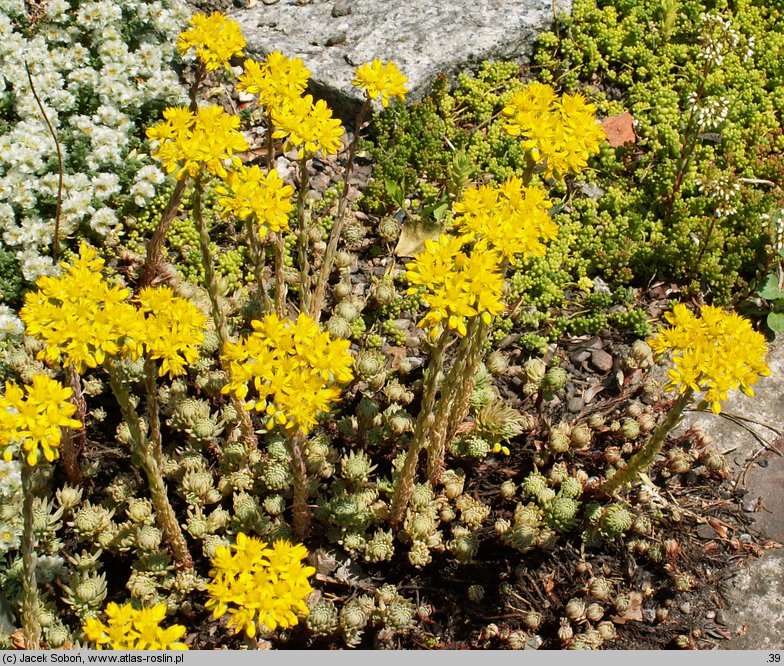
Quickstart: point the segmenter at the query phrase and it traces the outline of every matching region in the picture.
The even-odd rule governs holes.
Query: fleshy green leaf
[[[770,329],[775,333],[781,333],[784,329],[784,313],[770,312],[767,316],[767,324]]]
[[[780,290],[778,276],[774,274],[769,274],[765,283],[757,292],[759,296],[768,300],[775,300],[784,298],[784,291]]]

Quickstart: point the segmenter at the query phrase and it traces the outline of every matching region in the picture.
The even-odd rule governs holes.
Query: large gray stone
[[[336,112],[345,117],[358,107],[361,96],[350,84],[356,67],[375,58],[394,61],[409,79],[410,99],[422,98],[439,72],[452,75],[469,65],[487,59],[510,59],[526,62],[537,35],[552,24],[554,8],[559,12],[571,11],[571,0],[395,0],[351,0],[338,4],[351,6],[350,14],[343,5],[333,12],[336,0],[315,0],[310,4],[298,5],[296,0],[284,0],[274,5],[259,4],[233,12],[230,16],[242,26],[250,54],[260,56],[275,50],[302,58],[312,73],[317,91],[337,107]],[[331,47],[325,44],[334,41],[339,42]]]
[[[780,338],[771,344],[767,360],[772,374],[754,386],[756,396],[748,397],[739,392],[734,393],[722,407],[723,416],[694,412],[688,414],[684,426],[700,422],[713,437],[719,450],[725,452],[733,468],[733,478],[738,488],[747,491],[742,505],[752,512],[754,529],[772,541],[780,543],[784,540],[784,459],[777,452],[784,452],[780,433],[784,433],[784,411],[781,406],[784,393],[784,341]],[[722,591],[729,604],[726,612],[728,627],[734,638],[718,645],[727,649],[784,649],[784,553],[780,550],[770,550],[760,558],[746,562],[738,572],[722,585]]]

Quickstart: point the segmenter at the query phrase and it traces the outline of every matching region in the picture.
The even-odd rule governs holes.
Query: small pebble
[[[747,502],[743,504],[743,510],[748,513],[755,513],[759,510],[759,506],[757,500]]]
[[[583,399],[579,397],[574,397],[569,400],[567,404],[567,408],[570,412],[574,413],[578,413],[584,408],[585,404]]]
[[[346,32],[343,31],[331,36],[326,40],[325,45],[329,47],[342,44],[346,42],[347,36]]]
[[[739,535],[739,541],[744,544],[748,544],[752,542],[752,538],[749,534],[745,533]]]
[[[611,355],[602,350],[594,350],[591,355],[591,366],[598,371],[604,373],[608,372],[612,369],[613,363],[613,359]]]
[[[684,602],[679,605],[679,607],[680,611],[686,615],[690,614],[691,610],[691,606],[690,602]]]
[[[708,611],[705,615],[706,619],[714,619],[716,616],[716,612],[714,611]]]
[[[717,623],[721,625],[726,626],[730,624],[730,620],[726,611],[720,608],[715,614],[715,618]]]
[[[654,609],[649,608],[645,608],[642,612],[644,618],[646,622],[653,622],[655,619],[655,613]]]
[[[352,8],[351,3],[347,0],[337,0],[334,4],[331,13],[332,17],[335,18],[346,16],[352,13]]]
[[[280,1],[278,0],[262,0],[263,4],[266,5],[271,5],[276,4]]]

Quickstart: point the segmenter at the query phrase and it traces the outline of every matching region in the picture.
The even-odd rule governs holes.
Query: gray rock
[[[232,11],[230,17],[239,23],[248,42],[247,53],[258,58],[274,50],[302,58],[312,73],[317,92],[328,100],[343,119],[352,119],[362,100],[362,94],[350,84],[356,67],[375,58],[394,61],[409,80],[409,99],[419,99],[428,91],[437,74],[444,72],[451,77],[468,66],[489,59],[510,59],[527,63],[535,37],[553,23],[553,0],[453,0],[447,4],[420,0],[353,0],[349,2],[337,1],[298,5],[289,2]],[[348,36],[345,44],[326,47],[328,38],[343,30]],[[559,0],[556,8],[561,12],[571,12],[571,0]],[[351,10],[347,15],[337,11],[347,4]]]
[[[325,44],[327,47],[331,47],[343,44],[345,44],[347,38],[347,34],[344,30],[334,34],[327,38]]]
[[[602,350],[596,350],[592,352],[590,361],[592,366],[599,372],[606,373],[612,369],[613,365],[613,359],[610,354]]]
[[[338,18],[342,17],[347,16],[352,13],[352,8],[351,3],[347,0],[337,0],[334,4],[330,15],[334,18]]]

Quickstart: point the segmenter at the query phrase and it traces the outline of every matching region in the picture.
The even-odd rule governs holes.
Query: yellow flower
[[[420,293],[429,308],[427,315],[419,322],[419,326],[437,331],[444,324],[462,336],[467,335],[466,320],[475,316],[481,316],[486,323],[491,322],[493,316],[503,312],[503,277],[499,266],[500,260],[497,254],[487,247],[486,243],[478,243],[469,255],[461,249],[467,241],[466,237],[455,238],[443,233],[438,239],[425,241],[425,249],[406,265],[406,277],[413,286],[408,289],[409,294]]]
[[[40,447],[46,460],[51,463],[59,456],[58,450],[61,440],[61,428],[79,429],[82,424],[71,417],[76,410],[76,406],[70,401],[72,390],[43,374],[37,374],[32,377],[32,385],[26,386],[22,389],[12,382],[6,382],[5,395],[0,397],[0,450],[6,462],[10,462],[15,451],[24,452],[24,459],[30,467],[38,464]]]
[[[108,285],[100,272],[103,262],[92,247],[82,244],[79,257],[71,266],[63,264],[65,272],[59,276],[44,276],[37,281],[37,291],[27,293],[20,317],[27,325],[27,334],[45,344],[38,357],[53,365],[63,360],[64,365],[75,367],[78,372],[101,365],[107,357],[125,354],[135,357],[139,352],[139,340],[143,332],[143,320],[136,309],[126,302],[130,290]]]
[[[544,243],[557,237],[557,227],[549,213],[551,205],[544,190],[539,186],[525,187],[520,178],[512,177],[499,186],[486,185],[466,190],[460,202],[455,203],[456,223],[461,231],[470,239],[482,239],[511,262],[516,255],[533,256],[544,256],[546,249]]]
[[[749,321],[734,313],[728,313],[717,307],[702,306],[699,319],[683,304],[678,304],[664,317],[670,326],[662,329],[650,342],[651,348],[660,356],[672,350],[674,367],[668,373],[670,381],[666,388],[684,393],[689,388],[695,391],[705,391],[705,399],[715,413],[720,413],[722,401],[727,399],[729,391],[739,389],[749,396],[755,395],[751,387],[760,377],[769,375],[770,371],[764,359],[767,352],[767,346],[763,335],[753,330]]]
[[[178,39],[178,47],[181,53],[186,53],[189,49],[194,49],[198,58],[203,62],[209,72],[224,67],[229,68],[232,56],[241,56],[246,43],[238,24],[219,12],[215,12],[210,15],[197,14],[192,17],[189,24],[191,28],[181,33]]]
[[[248,143],[239,130],[240,121],[238,116],[227,114],[222,107],[215,105],[208,105],[199,108],[195,114],[185,107],[170,107],[164,110],[164,120],[147,129],[147,137],[158,144],[151,155],[162,162],[168,174],[177,171],[176,178],[181,180],[185,174],[195,177],[204,166],[209,173],[224,178],[228,175],[223,162],[230,161],[239,165],[239,159],[234,155],[247,149]]]
[[[304,91],[310,77],[310,73],[300,58],[288,58],[276,50],[268,55],[262,63],[249,59],[244,62],[244,73],[239,76],[236,86],[238,90],[251,94],[258,95],[260,104],[264,106],[269,110],[279,108],[285,101],[300,97]]]
[[[314,103],[311,94],[287,100],[278,108],[272,108],[272,121],[275,128],[273,138],[285,138],[287,148],[298,148],[298,157],[311,156],[320,151],[325,155],[336,154],[340,149],[343,130],[339,119],[333,119],[331,111],[324,100],[319,100]]]
[[[178,640],[185,634],[186,628],[181,625],[174,625],[168,628],[159,627],[166,614],[166,607],[163,603],[150,608],[135,609],[131,604],[120,605],[110,601],[105,610],[108,622],[95,618],[90,618],[85,621],[83,628],[86,638],[100,650],[106,647],[116,650],[187,650],[188,646]]]
[[[168,373],[172,378],[176,375],[185,374],[187,365],[193,364],[199,357],[198,347],[204,340],[203,329],[206,323],[206,317],[203,312],[186,299],[174,295],[172,289],[166,286],[154,288],[148,287],[141,290],[137,298],[141,312],[146,315],[144,332],[141,338],[146,349],[146,354],[149,358],[162,360],[159,376]]]
[[[382,106],[387,108],[390,98],[397,98],[403,102],[408,91],[405,85],[408,80],[399,70],[396,64],[392,62],[384,63],[379,59],[375,59],[370,63],[366,63],[358,67],[355,71],[355,77],[351,84],[365,91],[368,99],[381,99]]]
[[[317,323],[305,314],[300,314],[295,322],[269,314],[261,321],[252,321],[253,333],[237,343],[228,343],[223,351],[224,361],[229,369],[230,381],[223,389],[223,393],[232,393],[242,400],[248,397],[251,381],[257,397],[246,402],[247,408],[266,414],[268,430],[279,424],[287,429],[298,428],[307,433],[317,422],[316,417],[340,397],[340,391],[334,384],[346,383],[352,379],[353,358],[349,351],[350,341],[334,339],[320,329]]]
[[[271,547],[261,540],[238,533],[235,546],[217,546],[210,573],[212,580],[206,587],[210,598],[205,606],[217,619],[229,613],[228,627],[233,627],[235,634],[243,631],[252,639],[260,625],[272,631],[279,626],[285,628],[297,625],[300,616],[308,615],[308,608],[304,600],[312,590],[308,578],[315,573],[315,569],[302,563],[309,553],[305,546],[281,540],[274,542]]]
[[[522,145],[536,163],[542,163],[545,177],[560,179],[569,174],[577,174],[587,166],[587,158],[599,152],[599,147],[606,137],[601,127],[596,120],[596,107],[588,102],[582,94],[565,95],[559,99],[552,87],[534,81],[515,94],[510,102],[501,112],[510,120],[502,127],[508,135],[523,138]]]
[[[241,220],[247,219],[250,215],[254,215],[259,225],[259,231],[262,238],[269,232],[278,232],[289,227],[289,214],[293,208],[292,198],[295,189],[283,181],[274,169],[265,175],[258,166],[249,167],[242,166],[228,174],[223,185],[216,188],[219,206],[223,208],[224,216],[232,214]]]

